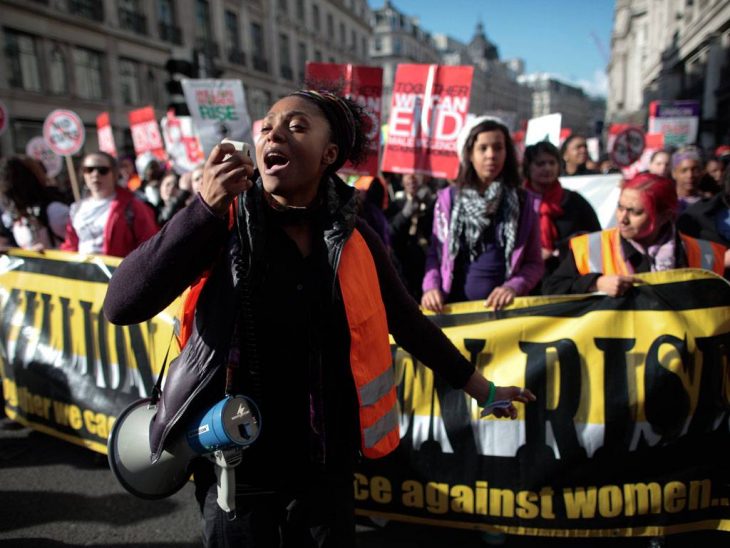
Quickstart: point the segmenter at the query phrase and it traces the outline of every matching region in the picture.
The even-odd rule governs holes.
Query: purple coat
[[[544,264],[541,254],[539,215],[540,197],[526,190],[526,196],[521,210],[515,247],[510,259],[512,271],[510,276],[503,285],[514,289],[518,296],[526,295],[540,280],[544,273]],[[448,235],[452,205],[451,188],[447,187],[439,191],[434,211],[434,219],[431,240],[426,260],[426,270],[422,286],[424,292],[434,289],[439,289],[446,295],[450,294],[453,278],[454,260],[449,257],[448,246]]]

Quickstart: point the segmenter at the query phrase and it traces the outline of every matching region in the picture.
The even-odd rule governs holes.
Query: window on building
[[[147,34],[147,21],[140,4],[139,0],[119,0],[118,7],[119,24],[120,28],[133,31],[138,34]]]
[[[237,13],[230,10],[225,10],[224,15],[225,39],[225,49],[228,60],[233,63],[243,64],[243,58],[240,45],[241,43],[239,29],[239,21]]]
[[[278,0],[277,4],[279,12],[286,14],[288,13],[288,0]]]
[[[102,55],[98,52],[84,48],[77,47],[73,49],[73,55],[74,77],[77,96],[84,99],[103,100]]]
[[[376,36],[374,40],[374,50],[377,51],[381,51],[382,49],[382,39],[380,36]]]
[[[197,43],[210,43],[212,40],[212,33],[210,23],[210,8],[208,0],[196,0],[196,13],[195,35]]]
[[[122,101],[125,105],[139,105],[141,101],[140,94],[140,72],[138,63],[130,59],[119,59],[119,82]]]
[[[97,21],[104,21],[104,2],[101,0],[69,0],[68,5],[68,9],[69,13]]]
[[[299,80],[303,82],[305,75],[307,59],[308,59],[307,52],[307,48],[305,43],[299,41],[297,51],[298,52],[297,56],[299,75],[298,74]]]
[[[305,5],[304,0],[296,0],[296,16],[298,21],[304,24],[306,24],[305,20]]]
[[[333,13],[327,13],[326,19],[327,21],[327,37],[331,40],[334,36],[334,18],[332,14]]]
[[[339,27],[339,41],[341,46],[344,47],[346,44],[346,28],[344,22],[340,22]]]
[[[279,36],[280,72],[282,77],[289,80],[293,80],[293,71],[291,61],[291,57],[289,36],[282,32]]]
[[[315,50],[314,54],[314,58],[316,62],[322,62],[323,58],[322,56],[322,52],[319,50]]]
[[[159,35],[162,40],[177,44],[182,44],[182,36],[180,28],[176,24],[175,4],[173,0],[158,0],[157,9],[157,14],[159,31]]]
[[[353,28],[351,31],[351,38],[350,47],[351,51],[355,52],[357,49],[357,34],[356,32]]]
[[[6,45],[6,58],[8,63],[9,73],[9,84],[13,87],[33,91],[41,91],[41,85],[36,44],[36,39],[32,36],[27,34],[5,29]]]
[[[361,54],[364,58],[368,56],[368,41],[366,36],[361,37]]]
[[[68,93],[68,78],[66,58],[64,52],[58,44],[54,44],[49,55],[49,82],[49,91],[54,94],[64,95]]]
[[[260,23],[255,22],[251,24],[251,37],[253,52],[253,65],[255,69],[264,72],[268,71],[268,64],[266,58],[266,51],[265,49],[263,27]]]
[[[313,18],[312,24],[314,29],[317,34],[320,30],[320,12],[318,4],[312,4],[312,20]]]

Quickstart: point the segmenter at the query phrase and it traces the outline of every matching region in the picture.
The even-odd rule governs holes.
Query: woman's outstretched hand
[[[487,405],[486,409],[487,413],[482,415],[494,414],[495,417],[502,418],[508,417],[514,420],[517,416],[517,410],[513,402],[527,403],[536,401],[536,396],[528,389],[515,386],[496,386],[492,402],[499,404],[491,408]],[[468,394],[478,402],[483,402],[488,398],[491,390],[491,383],[479,372],[475,370],[463,388]]]
[[[536,396],[528,389],[515,386],[509,386],[505,387],[496,387],[494,402],[510,402],[500,406],[496,406],[490,411],[496,418],[503,418],[508,417],[512,419],[517,419],[517,410],[513,402],[517,401],[526,404],[536,400]],[[486,417],[489,413],[483,414],[481,415]]]

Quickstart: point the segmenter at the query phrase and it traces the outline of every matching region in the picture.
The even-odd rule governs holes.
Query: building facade
[[[470,101],[470,112],[478,114],[486,112],[504,112],[516,124],[517,120],[530,118],[531,112],[530,90],[519,84],[517,80],[518,72],[523,65],[521,61],[500,61],[497,46],[488,40],[481,22],[477,25],[474,37],[467,45],[445,34],[430,34],[419,26],[418,19],[407,15],[398,10],[390,1],[386,0],[382,8],[373,12],[373,35],[370,51],[371,63],[382,67],[384,71],[384,95],[383,99],[384,117],[388,116],[392,89],[397,64],[425,64],[468,65],[475,66]]]
[[[532,89],[532,106],[533,118],[559,112],[562,116],[561,123],[563,128],[568,128],[573,132],[589,137],[596,134],[604,117],[605,103],[602,99],[591,98],[579,87],[562,82],[547,74],[541,73],[520,76],[520,82]]]
[[[440,56],[433,36],[420,27],[418,19],[407,15],[399,11],[389,0],[385,0],[383,7],[372,12],[372,27],[373,33],[369,49],[370,64],[383,67],[383,108],[382,117],[384,121],[389,117],[393,85],[395,80],[396,71],[398,64],[440,64]]]
[[[730,0],[616,0],[609,71],[609,95],[607,107],[607,121],[632,123],[645,126],[647,120],[649,103],[654,100],[694,100],[699,102],[701,107],[699,144],[709,148],[721,143],[730,143]]]
[[[109,111],[118,149],[123,153],[133,152],[127,112],[151,104],[160,119],[171,101],[164,82],[170,77],[164,67],[169,59],[184,59],[193,62],[199,76],[242,80],[252,120],[261,119],[273,101],[302,84],[307,60],[367,64],[371,14],[366,0],[0,0],[0,39],[4,46],[0,59],[0,96],[9,113],[9,128],[0,138],[1,154],[22,152],[28,139],[41,134],[44,118],[57,107],[73,110],[82,118],[87,130],[86,150],[97,149],[95,123],[98,113]]]

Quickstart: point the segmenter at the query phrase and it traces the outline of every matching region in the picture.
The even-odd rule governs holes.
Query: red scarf
[[[541,246],[550,251],[555,250],[555,243],[558,237],[558,232],[553,220],[562,216],[564,212],[560,205],[564,194],[564,190],[557,179],[542,193],[542,199],[539,210],[540,218]],[[541,193],[527,180],[524,185],[526,189],[539,194]]]

